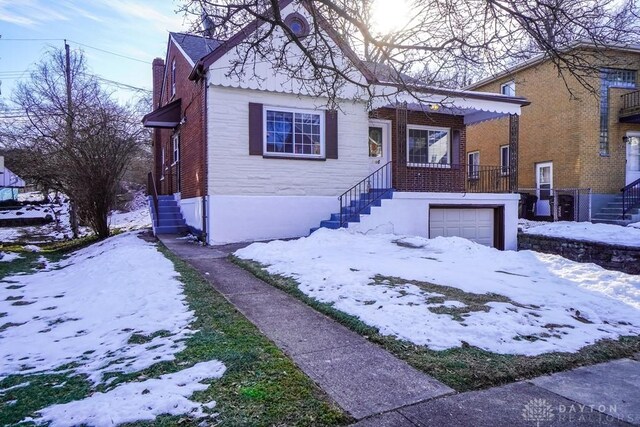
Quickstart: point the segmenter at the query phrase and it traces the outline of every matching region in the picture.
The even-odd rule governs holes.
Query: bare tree
[[[299,37],[286,25],[281,2],[274,0],[183,0],[181,11],[193,18],[193,31],[197,30],[203,11],[212,27],[208,34],[225,42],[252,22],[263,23],[257,31],[244,33],[245,37],[234,47],[237,54],[228,71],[229,75],[244,78],[254,72],[256,63],[268,62],[281,73],[306,84],[314,93],[334,99],[345,83],[357,84],[370,97],[368,81],[362,81],[353,68],[353,61],[344,61],[336,46],[336,42],[349,48],[357,57],[384,69],[384,77],[400,89],[411,92],[417,80],[422,85],[452,86],[502,71],[520,61],[540,55],[550,58],[563,76],[577,79],[580,84],[589,88],[601,47],[614,43],[619,45],[638,42],[638,21],[635,0],[628,0],[622,3],[618,0],[407,0],[409,14],[392,31],[378,31],[372,16],[372,8],[377,0],[293,0],[294,7],[304,8],[311,18],[309,34]],[[572,49],[576,43],[588,44],[589,49]]]
[[[100,86],[96,78],[88,72],[84,56],[81,52],[72,52],[67,63],[64,50],[53,50],[48,52],[32,73],[28,80],[19,84],[14,94],[14,102],[24,114],[22,118],[4,124],[1,134],[6,152],[18,174],[25,178],[40,184],[43,188],[63,192],[76,204],[80,218],[89,225],[100,238],[109,237],[108,214],[115,204],[117,186],[131,159],[139,150],[143,133],[137,114],[132,110],[118,105]]]

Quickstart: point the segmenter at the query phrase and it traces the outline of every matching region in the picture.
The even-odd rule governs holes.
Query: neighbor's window
[[[369,138],[368,142],[369,150],[369,157],[373,157],[375,158],[382,157],[383,143],[383,128],[379,126],[369,126]]]
[[[600,72],[600,130],[599,151],[601,156],[609,156],[609,105],[608,92],[611,87],[619,88],[635,88],[637,79],[636,70],[629,70],[604,68]]]
[[[478,151],[468,153],[468,179],[479,179],[480,152]]]
[[[450,165],[450,129],[446,128],[438,128],[422,126],[408,126],[407,131],[407,163],[411,166],[425,166]]]
[[[501,174],[504,175],[509,175],[510,171],[510,164],[509,153],[510,153],[509,149],[509,145],[505,145],[500,147],[500,154]]]
[[[501,94],[509,96],[515,96],[515,81],[512,80],[508,82],[501,85]]]
[[[314,111],[287,109],[272,107],[265,107],[265,132],[264,151],[265,155],[279,155],[309,157],[324,157],[324,122],[323,115]]]
[[[173,159],[173,163],[171,164],[176,164],[180,159],[180,140],[179,133],[177,133],[173,135],[172,139]]]
[[[175,60],[176,59],[172,60],[171,69],[171,94],[173,97],[176,93],[176,64]]]

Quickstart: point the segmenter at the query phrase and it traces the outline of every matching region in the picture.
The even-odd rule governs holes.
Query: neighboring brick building
[[[586,80],[597,92],[590,91],[569,75],[564,81],[550,60],[531,60],[501,74],[471,85],[468,89],[522,96],[531,101],[531,105],[525,108],[520,119],[520,133],[518,159],[518,185],[520,189],[537,188],[592,188],[592,212],[596,213],[627,184],[639,178],[640,155],[638,148],[640,133],[640,121],[638,116],[621,117],[622,95],[636,90],[640,60],[640,48],[608,48],[605,59],[593,60],[594,66]],[[508,121],[502,119],[471,126],[467,132],[467,156],[476,156],[479,152],[479,163],[485,165],[498,165],[504,162],[501,155],[505,150]],[[538,215],[547,215],[548,202],[538,201]],[[609,113],[601,116],[601,109]]]

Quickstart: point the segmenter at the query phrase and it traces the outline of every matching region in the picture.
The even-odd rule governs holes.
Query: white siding
[[[365,103],[345,102],[340,105],[341,110],[338,115],[338,159],[328,159],[324,161],[266,158],[249,154],[248,109],[250,102],[276,106],[323,110],[326,105],[326,99],[243,89],[212,86],[208,88],[208,162],[209,166],[208,183],[210,195],[267,195],[290,196],[337,196],[368,175],[369,165],[367,142],[368,128],[368,116]]]
[[[361,222],[349,224],[349,230],[366,233],[386,233],[402,235],[413,235],[425,237],[429,237],[429,214],[431,205],[491,206],[504,206],[505,224],[504,234],[506,250],[517,250],[518,204],[519,194],[505,194],[471,193],[464,194],[454,193],[445,193],[395,192],[392,199],[382,200],[382,207],[372,207],[370,215],[361,215]]]

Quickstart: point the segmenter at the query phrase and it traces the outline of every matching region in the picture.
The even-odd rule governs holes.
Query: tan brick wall
[[[478,91],[499,92],[501,84],[513,79],[516,84],[516,95],[526,97],[532,104],[523,108],[520,125],[519,166],[519,188],[535,187],[535,163],[553,161],[553,184],[555,188],[590,187],[596,193],[616,193],[623,184],[626,153],[622,138],[627,130],[640,130],[640,125],[618,124],[618,113],[620,106],[620,95],[627,90],[611,89],[609,96],[609,137],[610,157],[604,157],[599,155],[599,139],[600,123],[598,98],[571,77],[566,77],[566,83],[549,61],[534,67],[530,67],[477,88]],[[499,146],[508,144],[508,117],[468,127],[467,152],[479,150],[481,165],[499,165]],[[607,65],[616,68],[640,69],[640,55],[616,53],[606,60]],[[585,77],[594,87],[599,88],[599,77]]]

